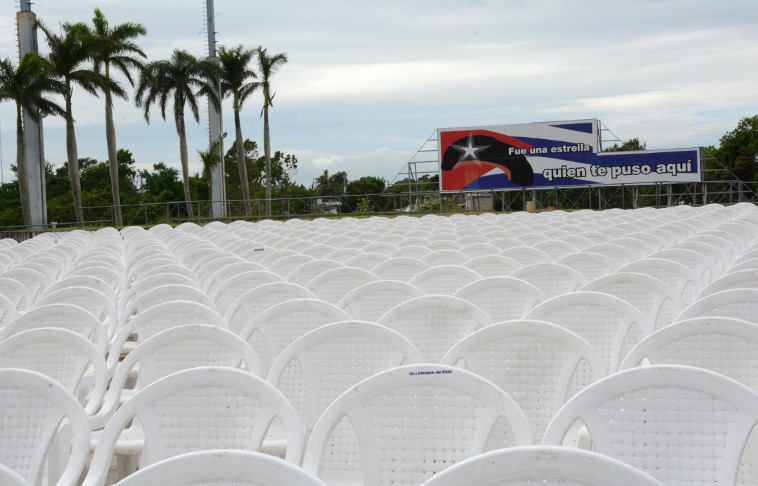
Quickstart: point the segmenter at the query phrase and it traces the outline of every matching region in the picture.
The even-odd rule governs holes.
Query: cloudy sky
[[[265,46],[271,53],[286,52],[290,60],[272,81],[277,94],[271,116],[272,149],[297,154],[300,166],[297,180],[307,185],[324,170],[347,171],[350,179],[373,174],[391,181],[437,128],[597,118],[622,140],[638,137],[650,148],[675,148],[714,144],[743,117],[758,115],[758,3],[754,0],[573,0],[385,0],[381,2],[280,0],[273,2],[215,0],[217,37],[219,45]],[[98,6],[113,25],[127,21],[143,23],[149,34],[139,42],[151,60],[167,58],[176,47],[205,55],[204,0],[100,0],[39,0],[32,6],[39,19],[56,31],[63,22],[91,21],[93,9]],[[172,118],[165,123],[154,110],[149,126],[133,103],[118,100],[114,107],[119,147],[131,150],[141,169],[160,161],[179,167],[178,140]],[[106,160],[103,100],[76,90],[74,104],[79,156]],[[15,160],[15,112],[11,103],[0,104],[0,137],[5,181],[11,178],[9,167]],[[15,2],[5,1],[0,8],[0,56],[18,60],[15,32]],[[65,133],[62,119],[45,119],[45,151],[47,159],[58,167],[65,162]],[[261,97],[255,94],[242,110],[243,135],[262,144]],[[207,116],[204,111],[199,125],[192,125],[188,135],[192,173],[200,169],[196,150],[207,148]],[[224,104],[224,128],[233,135],[233,117],[229,101]]]

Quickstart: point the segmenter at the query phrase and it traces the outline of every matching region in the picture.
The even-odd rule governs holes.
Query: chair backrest
[[[177,284],[165,285],[154,288],[148,293],[143,294],[136,296],[132,302],[124,308],[120,317],[121,325],[125,324],[130,318],[152,307],[166,302],[184,300],[197,302],[212,308],[216,307],[208,296],[200,289],[192,286]]]
[[[0,294],[7,298],[14,306],[17,311],[24,311],[31,307],[33,300],[30,290],[23,284],[17,280],[12,278],[0,277]]]
[[[324,411],[338,396],[363,379],[382,371],[402,365],[422,362],[421,354],[411,342],[396,332],[384,326],[364,321],[344,321],[325,325],[305,334],[286,347],[273,362],[268,374],[268,381],[276,386],[294,405],[306,427],[306,437]]]
[[[286,282],[283,278],[272,272],[265,270],[249,270],[230,277],[216,287],[212,293],[209,293],[210,298],[216,305],[218,309],[228,309],[239,297],[260,286],[273,283],[282,282]]]
[[[646,366],[619,372],[601,380],[575,395],[556,415],[546,430],[543,443],[547,445],[561,445],[567,432],[577,420],[581,420],[588,430],[595,451],[621,460],[650,474],[669,486],[735,484],[742,452],[751,430],[758,419],[758,394],[728,377],[701,368],[672,366]]]
[[[11,300],[4,295],[0,294],[0,329],[6,326],[16,318],[18,314],[18,310]]]
[[[649,275],[629,272],[620,272],[597,278],[580,289],[586,291],[603,292],[620,298],[628,302],[640,310],[658,329],[671,323],[684,307],[681,297],[676,291],[660,280]]]
[[[758,375],[755,371],[758,367],[758,324],[737,319],[722,317],[700,317],[676,322],[653,333],[642,340],[630,351],[620,366],[621,370],[632,368],[648,362],[655,365],[678,364],[705,368],[733,378],[758,392]]]
[[[116,486],[178,486],[220,484],[231,486],[328,486],[324,482],[297,466],[267,454],[250,451],[239,451],[226,449],[192,452],[169,458],[142,469],[118,482]]]
[[[532,284],[516,278],[508,277],[490,277],[480,279],[461,288],[455,295],[479,307],[489,315],[493,323],[521,318],[540,303],[548,300],[547,295]]]
[[[61,303],[55,303],[35,308],[19,316],[0,331],[0,339],[31,329],[48,328],[61,328],[73,331],[91,341],[102,356],[106,355],[108,344],[107,330],[104,325],[87,310],[73,304]]]
[[[141,468],[171,457],[190,452],[213,449],[258,450],[273,418],[278,417],[283,425],[287,442],[285,461],[297,463],[302,456],[303,430],[295,410],[282,394],[266,381],[246,371],[223,367],[202,367],[177,372],[155,382],[141,390],[119,408],[106,425],[96,448],[88,474],[82,486],[98,486],[104,484],[116,442],[122,430],[135,418],[142,426],[145,441],[141,459]]]
[[[527,314],[525,318],[545,321],[565,327],[579,335],[593,346],[602,356],[610,372],[615,372],[626,353],[644,337],[652,333],[654,328],[651,322],[637,309],[629,303],[611,295],[597,292],[580,291],[555,297],[539,305]]]
[[[712,281],[718,273],[716,264],[704,255],[690,249],[682,248],[669,247],[649,255],[650,258],[659,258],[672,260],[682,264],[691,269],[700,279],[703,285],[705,285]]]
[[[440,295],[452,295],[465,286],[482,278],[479,274],[468,268],[458,265],[440,265],[424,271],[412,278],[409,282],[422,290],[429,295],[435,294]]]
[[[338,302],[337,306],[344,310],[354,319],[375,322],[388,311],[397,305],[410,299],[424,295],[422,290],[404,281],[392,280],[381,280],[363,284],[351,291]]]
[[[429,362],[438,362],[451,347],[461,339],[479,329],[492,323],[490,316],[475,305],[458,297],[450,296],[431,295],[414,298],[398,305],[381,317],[378,322],[398,332],[410,340],[421,352],[425,360]]]
[[[335,304],[352,290],[370,282],[374,282],[379,280],[377,276],[367,270],[351,267],[340,267],[323,273],[313,278],[305,287],[312,292],[319,298],[325,301]]]
[[[241,368],[259,376],[263,373],[260,361],[248,344],[238,336],[227,329],[207,324],[186,324],[164,330],[142,341],[120,362],[116,366],[101,409],[93,419],[93,427],[103,427],[119,406],[126,383],[132,373],[136,370],[135,366],[140,363],[134,388],[138,390],[172,373],[186,369],[207,366],[223,366]]]
[[[260,313],[273,306],[294,299],[317,298],[314,294],[302,286],[287,282],[274,282],[260,285],[244,293],[229,305],[224,316],[231,330],[238,333],[254,318]]]
[[[28,306],[30,307],[34,301],[45,287],[50,283],[46,276],[34,269],[16,268],[15,267],[0,274],[0,277],[13,279],[24,285],[30,293],[32,302],[28,302]]]
[[[621,263],[614,260],[603,254],[586,251],[581,251],[570,255],[566,256],[556,261],[556,263],[571,267],[583,275],[590,281],[602,276],[612,273]]]
[[[316,299],[295,299],[278,304],[263,311],[254,318],[239,332],[240,336],[251,345],[261,360],[264,372],[267,372],[272,362],[287,346],[306,333],[323,325],[335,322],[350,320],[350,316],[343,310],[333,304]]]
[[[572,331],[547,322],[530,320],[520,320],[497,323],[484,328],[464,338],[450,349],[440,363],[447,365],[463,367],[489,380],[509,393],[528,417],[536,441],[540,441],[545,429],[555,413],[567,400],[575,390],[571,388],[574,376],[583,360],[588,368],[580,370],[584,374],[579,381],[581,388],[608,375],[608,370],[599,353],[587,342]]]
[[[459,486],[464,484],[498,486],[531,486],[537,484],[544,486],[654,486],[665,486],[651,476],[625,463],[605,455],[579,449],[551,446],[522,446],[488,452],[470,458],[452,466],[426,481],[422,486]]]
[[[422,272],[432,267],[431,265],[417,258],[402,256],[390,258],[379,263],[371,268],[371,272],[380,278],[386,280],[397,280],[407,282]]]
[[[111,341],[107,362],[109,370],[113,371],[121,355],[121,350],[127,340],[136,333],[136,342],[141,342],[163,331],[176,327],[192,324],[206,324],[224,328],[228,327],[224,319],[213,309],[198,302],[183,300],[177,300],[160,303],[144,311],[137,315],[120,329]]]
[[[728,273],[719,277],[704,288],[697,296],[698,300],[705,297],[721,291],[739,288],[758,289],[758,268],[754,269],[742,270]]]
[[[463,264],[464,267],[469,268],[475,271],[483,277],[507,276],[517,269],[522,267],[522,264],[512,259],[502,255],[495,254],[476,257]]]
[[[101,405],[109,378],[104,356],[88,339],[70,330],[59,328],[40,328],[24,331],[0,341],[0,368],[18,368],[36,371],[55,379],[74,395],[78,393],[85,371],[94,377],[91,390],[86,398],[85,412],[89,415],[93,415]]]
[[[107,328],[112,336],[111,330],[115,328],[118,317],[114,301],[106,295],[96,289],[89,287],[73,286],[75,287],[65,287],[43,296],[35,302],[35,307],[45,306],[50,304],[63,303],[76,305],[87,310]]]
[[[587,283],[588,279],[578,271],[568,266],[556,263],[540,263],[525,266],[513,272],[510,276],[532,284],[546,294],[548,298],[574,291]]]
[[[647,258],[635,261],[621,267],[616,271],[621,272],[641,273],[651,276],[660,280],[669,286],[681,297],[683,305],[689,305],[695,300],[698,294],[703,289],[703,284],[697,274],[689,268],[673,260],[658,258]]]
[[[55,441],[59,427],[64,420],[68,422],[72,440],[68,457],[64,468],[56,484],[60,486],[75,484],[85,465],[89,451],[90,429],[87,417],[81,405],[73,395],[54,379],[36,371],[9,368],[0,370],[0,420],[3,425],[0,429],[0,462],[20,475],[33,485],[40,484],[46,456],[51,443]]]
[[[247,271],[267,271],[268,269],[262,265],[246,261],[242,261],[231,265],[224,266],[218,269],[207,278],[202,288],[210,295],[221,285],[228,279]]]
[[[698,317],[727,317],[745,320],[751,322],[758,324],[758,289],[735,288],[714,293],[697,300],[685,309],[675,318],[675,322]]]
[[[473,373],[459,368],[428,364],[418,364],[399,367],[376,374],[358,383],[334,401],[317,422],[311,434],[303,461],[303,469],[329,482],[332,475],[369,486],[384,484],[417,485],[452,464],[481,453],[490,445],[495,448],[517,445],[531,445],[532,437],[527,418],[512,399],[495,385]],[[345,430],[347,418],[352,429]],[[359,450],[358,454],[353,453],[355,442]]]
[[[70,287],[84,287],[91,288],[103,294],[113,303],[117,303],[118,299],[115,289],[111,284],[93,275],[77,275],[66,277],[58,281],[46,289],[43,294],[43,297],[60,290]]]
[[[286,280],[299,285],[305,286],[315,277],[327,271],[344,266],[343,264],[332,260],[316,260],[307,262],[295,268],[287,275]]]

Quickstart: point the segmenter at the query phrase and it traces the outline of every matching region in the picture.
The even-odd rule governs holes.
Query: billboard
[[[649,184],[661,182],[671,183],[700,182],[700,162],[698,148],[625,152],[599,152],[598,119],[571,121],[444,129],[438,129],[440,191],[453,191],[528,188],[533,187],[562,187],[596,185]]]

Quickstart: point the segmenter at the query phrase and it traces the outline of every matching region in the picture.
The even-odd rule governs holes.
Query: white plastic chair
[[[622,264],[602,254],[585,251],[581,251],[564,257],[555,262],[572,268],[582,274],[589,281],[611,273]]]
[[[160,303],[138,314],[115,334],[110,343],[107,361],[108,368],[112,373],[125,351],[129,351],[139,343],[163,331],[176,327],[192,324],[205,324],[225,328],[227,327],[226,322],[215,310],[198,302],[177,300]],[[133,335],[135,340],[127,343],[131,346],[126,346],[127,342]]]
[[[671,323],[684,307],[681,297],[676,291],[660,280],[649,275],[627,272],[619,272],[593,280],[580,289],[586,291],[603,292],[621,298],[638,308],[658,329]]]
[[[122,405],[108,422],[99,441],[83,486],[100,486],[105,482],[114,448],[121,431],[135,418],[142,426],[145,444],[140,460],[142,468],[168,458],[195,451],[217,449],[258,450],[272,419],[279,416],[284,427],[287,439],[286,461],[294,463],[299,462],[302,452],[303,430],[295,410],[279,391],[262,379],[246,371],[222,367],[202,367],[178,372],[152,383]]]
[[[552,257],[548,253],[529,246],[516,246],[518,247],[513,247],[503,250],[498,254],[512,259],[518,262],[523,266],[538,263],[549,263],[553,261]]]
[[[581,388],[608,375],[608,370],[600,354],[586,341],[568,329],[542,321],[518,320],[497,323],[475,332],[455,344],[441,360],[441,364],[463,367],[491,381],[511,396],[528,417],[536,441],[540,440],[550,420],[576,389],[571,388],[574,375],[583,360],[588,366],[580,371],[584,374],[579,381]]]
[[[49,456],[51,468],[48,472],[51,483],[60,486],[75,485],[82,471],[88,456],[90,428],[87,417],[81,405],[73,395],[54,379],[36,371],[17,369],[0,369],[0,417],[3,425],[0,429],[0,463],[15,471],[33,485],[40,485],[45,459]],[[57,444],[63,440],[57,437],[60,425],[64,421],[68,422],[62,436],[71,438],[71,445]]]
[[[0,329],[0,339],[4,339],[10,336],[27,330],[43,328],[61,328],[70,330],[86,338],[94,344],[101,356],[105,357],[108,347],[107,328],[87,310],[72,304],[56,303],[35,308],[19,316],[4,328]]]
[[[392,257],[372,267],[370,271],[378,277],[384,280],[397,280],[407,282],[422,272],[431,268],[431,265],[417,258],[405,257]]]
[[[275,305],[261,312],[248,323],[239,333],[240,337],[250,344],[260,358],[264,373],[268,371],[269,367],[273,361],[287,346],[306,333],[323,325],[335,322],[350,320],[350,316],[346,312],[335,305],[316,299],[294,299]]]
[[[173,285],[165,285],[158,287],[152,289],[149,293],[136,296],[132,302],[125,307],[120,317],[120,326],[124,325],[134,316],[152,307],[166,302],[183,300],[196,302],[214,308],[215,306],[206,294],[196,287],[185,285],[175,284]],[[109,330],[109,335],[114,335]]]
[[[101,292],[90,287],[83,287],[76,286],[62,288],[54,292],[43,296],[36,301],[34,305],[36,307],[60,303],[76,305],[90,312],[106,329],[110,330],[115,328],[118,317],[115,304],[109,297]]]
[[[615,372],[624,356],[644,337],[652,333],[655,327],[639,310],[625,301],[609,294],[581,291],[563,295],[547,300],[525,315],[525,319],[533,319],[545,321],[562,326],[574,332],[591,344],[602,356],[610,372]]]
[[[731,272],[721,276],[702,289],[696,298],[701,299],[705,297],[721,291],[739,288],[758,289],[758,269],[752,270],[744,270]]]
[[[284,279],[278,275],[269,271],[254,270],[250,271],[246,271],[230,277],[217,286],[216,289],[208,294],[218,309],[228,309],[239,297],[260,286],[267,284],[279,282],[284,282]]]
[[[0,329],[7,325],[14,320],[15,320],[18,314],[17,309],[13,302],[2,294],[0,294]]]
[[[493,322],[497,322],[522,318],[527,313],[540,303],[548,300],[547,295],[532,284],[519,279],[508,277],[489,277],[480,279],[462,288],[454,295],[475,305],[487,313]]]
[[[424,295],[422,290],[406,282],[394,280],[380,280],[365,284],[356,288],[343,297],[336,305],[347,312],[354,319],[375,322],[383,315],[394,307],[410,299]]]
[[[331,260],[315,260],[310,262],[307,262],[295,268],[287,275],[286,280],[290,282],[303,286],[305,286],[315,277],[327,271],[337,268],[344,267],[344,265],[338,262]]]
[[[460,298],[451,296],[428,295],[411,299],[395,307],[382,316],[378,322],[398,332],[412,342],[421,352],[425,360],[429,362],[438,362],[452,346],[466,336],[483,327],[492,323],[490,316],[485,312],[473,304]]]
[[[466,254],[458,250],[446,249],[448,250],[436,250],[419,258],[421,260],[433,267],[445,265],[455,265],[460,266],[471,258]]]
[[[482,278],[479,274],[468,268],[458,265],[442,265],[431,268],[420,273],[411,279],[409,283],[419,288],[428,294],[448,295],[452,295],[462,288]]]
[[[24,285],[28,290],[31,296],[31,300],[28,304],[29,308],[44,288],[51,282],[41,273],[35,270],[20,268],[13,268],[0,274],[0,277],[13,279]]]
[[[477,455],[452,466],[424,482],[422,486],[447,486],[474,485],[503,486],[532,486],[536,484],[543,486],[665,486],[659,481],[640,470],[613,458],[605,455],[583,450],[552,446],[523,446],[493,451]]]
[[[504,256],[495,254],[477,257],[470,260],[463,264],[464,267],[469,268],[475,271],[483,277],[507,276],[522,266],[519,262]]]
[[[693,302],[703,287],[699,277],[689,268],[673,260],[658,258],[645,258],[625,265],[619,268],[617,272],[625,272],[640,273],[649,275],[660,280],[669,286],[681,297],[683,305],[688,305]]]
[[[313,428],[303,461],[304,469],[330,483],[377,485],[383,484],[416,485],[455,463],[481,453],[488,447],[498,448],[516,445],[531,445],[532,437],[527,418],[517,405],[508,395],[488,381],[464,369],[430,364],[399,367],[385,371],[359,382],[330,405]]]
[[[718,273],[716,264],[702,254],[692,250],[684,248],[679,248],[669,247],[665,249],[649,255],[650,258],[659,258],[672,260],[682,264],[692,270],[698,275],[702,284],[706,285],[715,278]]]
[[[103,428],[122,402],[132,397],[135,392],[158,380],[175,372],[191,368],[206,366],[225,366],[235,368],[243,368],[252,373],[260,376],[262,372],[260,361],[246,342],[227,329],[207,324],[185,324],[159,332],[140,342],[116,367],[101,408],[92,419],[93,428]],[[133,388],[126,390],[127,381],[139,363],[139,368]]]
[[[273,306],[293,299],[316,299],[315,295],[304,287],[288,282],[275,282],[261,285],[244,293],[228,306],[224,318],[232,331],[238,333],[254,318],[260,313]]]
[[[616,373],[590,386],[573,397],[556,415],[546,430],[543,445],[561,445],[566,433],[577,420],[582,420],[591,437],[593,450],[614,457],[648,473],[669,486],[735,484],[742,451],[750,432],[758,418],[758,394],[728,377],[700,368],[672,365],[639,367]]]
[[[556,263],[541,263],[537,264],[528,265],[514,271],[510,276],[532,284],[546,294],[548,298],[574,291],[589,282],[580,272],[568,266]]]
[[[0,294],[7,298],[17,310],[22,312],[27,310],[32,305],[33,301],[31,293],[27,287],[17,280],[9,278],[0,277]]]
[[[90,275],[77,275],[65,277],[53,284],[43,292],[43,297],[65,288],[74,287],[84,287],[91,288],[105,295],[115,305],[118,301],[118,297],[112,285],[105,281],[97,277]]]
[[[758,324],[758,289],[751,289],[737,288],[714,293],[697,300],[681,312],[674,320],[674,322],[700,317],[726,317],[740,319]]]
[[[267,380],[283,392],[295,407],[304,423],[307,437],[315,423],[324,411],[338,396],[360,381],[379,372],[402,365],[422,362],[421,354],[411,342],[396,332],[384,326],[362,321],[344,321],[322,326],[301,336],[285,348],[272,363]]]
[[[70,330],[59,328],[38,328],[19,333],[0,341],[0,368],[18,368],[36,371],[52,378],[63,385],[71,394],[78,395],[85,371],[93,377],[92,387],[87,396],[84,410],[90,417],[100,408],[109,378],[103,354],[86,338]]]
[[[192,452],[183,454],[160,461],[121,480],[116,486],[199,486],[213,484],[222,484],[232,486],[328,486],[322,481],[301,468],[273,456],[252,451],[239,451],[226,449]]]
[[[340,267],[323,273],[313,278],[305,287],[312,292],[319,298],[325,301],[336,304],[339,301],[352,290],[368,283],[378,281],[378,277],[369,271],[352,267]]]

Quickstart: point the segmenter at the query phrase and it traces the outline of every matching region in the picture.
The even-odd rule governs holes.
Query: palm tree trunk
[[[31,207],[29,189],[29,179],[26,160],[26,155],[25,134],[22,119],[22,109],[20,105],[17,105],[17,174],[20,197],[23,222],[24,226],[31,226]]]
[[[76,221],[79,226],[82,226],[84,221],[81,197],[81,191],[78,161],[78,154],[71,107],[70,93],[71,93],[70,87],[67,87],[68,94],[66,101],[66,136],[67,162],[71,184],[73,197]]]
[[[194,219],[194,212],[192,207],[189,182],[188,154],[187,149],[186,134],[184,120],[184,115],[182,114],[177,120],[177,130],[180,140],[180,155],[182,170],[183,187],[187,212],[190,219]]]
[[[244,143],[242,137],[239,108],[235,106],[234,110],[235,126],[235,138],[236,152],[240,182],[245,209],[245,216],[249,215],[250,211],[250,200],[249,183],[245,158],[244,153]]]
[[[264,103],[264,151],[265,159],[266,181],[266,213],[269,217],[272,213],[271,206],[271,167],[270,144],[270,137],[268,113],[268,105]]]
[[[112,100],[110,89],[105,89],[105,101],[106,109],[105,113],[106,123],[106,136],[110,176],[112,189],[113,211],[114,224],[117,226],[123,226],[123,222],[120,203],[120,187],[118,169],[117,148],[115,130],[113,119]]]

